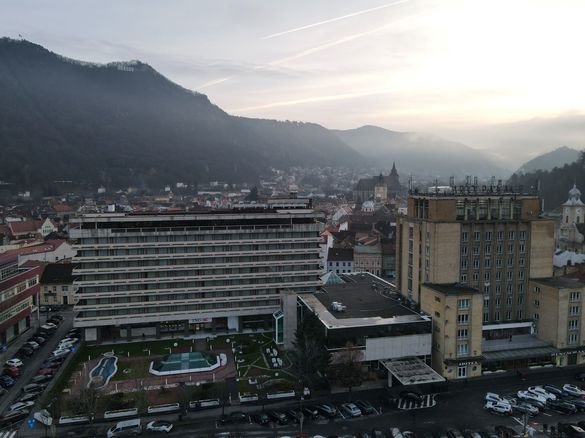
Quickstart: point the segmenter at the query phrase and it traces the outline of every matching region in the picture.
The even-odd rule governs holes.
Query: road
[[[310,434],[333,435],[349,434],[361,431],[370,431],[375,428],[387,431],[392,427],[419,432],[437,432],[450,427],[461,429],[467,428],[493,431],[494,425],[506,425],[521,430],[522,419],[518,417],[503,417],[491,414],[483,409],[483,396],[487,390],[503,395],[510,394],[533,385],[548,383],[556,384],[560,386],[565,383],[576,383],[573,378],[576,368],[543,370],[529,374],[526,381],[522,381],[516,376],[499,376],[489,379],[470,380],[465,386],[462,385],[436,397],[437,403],[434,407],[418,410],[391,410],[383,409],[380,415],[351,419],[322,420],[304,425],[303,431]],[[241,436],[258,437],[281,437],[294,434],[299,432],[300,426],[263,427],[252,424],[227,427],[218,427],[215,420],[222,410],[220,409],[195,413],[190,413],[178,424],[178,414],[164,416],[143,418],[143,425],[155,418],[164,418],[174,422],[177,426],[170,436],[203,438],[217,436],[222,432],[239,432]],[[529,424],[540,432],[543,424],[554,425],[559,421],[568,422],[585,421],[585,413],[567,416],[547,411],[530,420]],[[59,427],[57,437],[74,437],[95,436],[86,425],[85,426]],[[354,392],[354,398],[368,400],[377,406],[381,391]],[[266,409],[282,409],[298,407],[299,401],[271,403]],[[261,406],[237,406],[226,408],[226,412],[242,410],[249,412],[257,412],[261,410]],[[98,436],[105,436],[106,430],[116,422],[94,424]],[[347,394],[326,397],[329,400],[337,403],[347,401]],[[40,429],[19,436],[44,436]],[[314,403],[318,400],[311,400],[306,403]]]
[[[29,384],[31,380],[36,374],[40,366],[56,347],[59,342],[72,326],[73,315],[72,311],[58,312],[65,318],[59,326],[56,332],[35,353],[32,357],[22,359],[24,364],[21,370],[21,375],[16,381],[15,385],[9,389],[8,393],[4,395],[0,401],[0,412],[4,412],[14,401],[22,395],[22,389],[25,385]],[[26,339],[30,338],[36,330],[23,334]],[[42,315],[42,321],[46,320]]]

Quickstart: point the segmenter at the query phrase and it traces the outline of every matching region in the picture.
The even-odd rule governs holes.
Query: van
[[[108,430],[107,435],[108,438],[121,437],[131,436],[135,436],[142,433],[141,420],[139,419],[132,419],[119,422]]]

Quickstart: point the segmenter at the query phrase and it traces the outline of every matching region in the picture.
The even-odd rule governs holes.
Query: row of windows
[[[500,255],[504,254],[504,244],[497,244],[495,247],[496,254]],[[492,255],[492,245],[487,243],[484,247],[484,255]],[[472,248],[473,255],[481,255],[481,245],[474,245]],[[514,243],[509,243],[507,246],[507,250],[508,254],[514,254],[516,247]],[[467,245],[461,245],[461,255],[466,257],[469,253],[468,248],[470,247]],[[518,245],[518,253],[522,254],[526,253],[526,246],[523,242]]]
[[[496,322],[502,320],[501,318],[502,314],[501,314],[500,310],[495,310],[493,313],[493,318],[492,320]],[[511,310],[506,310],[504,314],[504,320],[508,321],[512,321],[513,311]],[[523,309],[516,309],[516,320],[523,320]],[[490,322],[490,312],[484,312],[483,317],[483,322],[485,323]]]
[[[480,278],[480,272],[472,272],[471,278],[474,283],[479,282]],[[460,283],[467,283],[468,279],[468,275],[467,272],[462,272],[460,275]],[[509,283],[514,280],[514,271],[507,271],[506,275],[506,279]],[[491,273],[491,271],[484,272],[483,281],[487,282],[491,281]],[[525,274],[523,270],[518,271],[518,275],[517,280],[521,283],[525,278]],[[502,281],[502,271],[496,271],[495,281],[500,282]]]
[[[174,305],[168,306],[144,307],[128,309],[114,309],[94,311],[83,311],[79,313],[79,319],[109,316],[127,316],[145,314],[143,315],[173,312],[180,312],[199,311],[223,309],[232,309],[249,307],[254,308],[270,306],[277,306],[281,303],[279,299],[273,300],[260,300],[240,302],[211,303],[182,305],[178,306]]]
[[[27,281],[23,281],[13,286],[9,289],[5,290],[0,296],[0,302],[4,301],[15,295],[16,295],[37,284],[38,282],[38,277],[34,277],[34,278]]]
[[[480,258],[475,257],[472,261],[472,265],[474,269],[479,269],[481,264],[480,262]],[[461,258],[461,269],[468,269],[468,258]],[[491,268],[492,266],[491,258],[486,257],[483,264],[485,268]],[[507,267],[514,267],[515,263],[515,258],[511,257],[507,259]],[[495,264],[496,268],[501,268],[503,265],[503,258],[496,258],[496,262]],[[525,258],[521,256],[518,260],[518,267],[524,267],[525,263]]]
[[[32,300],[29,296],[29,298],[17,304],[11,308],[5,311],[0,314],[0,323],[1,323],[11,318],[16,315],[20,312],[32,306]]]
[[[473,240],[477,242],[481,241],[481,231],[473,231]],[[468,231],[463,231],[460,239],[464,242],[468,242],[470,236]],[[492,241],[492,231],[486,231],[484,235],[484,241],[488,242]],[[503,241],[505,236],[505,231],[501,230],[497,232],[497,241]],[[515,240],[516,236],[516,233],[513,229],[508,232],[508,240]],[[522,230],[518,234],[519,240],[526,240],[527,235],[526,231]]]

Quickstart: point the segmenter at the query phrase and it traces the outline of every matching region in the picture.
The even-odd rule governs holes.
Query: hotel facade
[[[86,341],[93,342],[119,338],[154,337],[177,334],[182,336],[237,332],[252,330],[269,330],[273,328],[273,313],[280,309],[280,292],[287,290],[299,293],[313,293],[320,284],[319,276],[322,272],[319,255],[323,215],[312,210],[310,200],[272,200],[269,204],[243,209],[210,210],[177,214],[89,214],[72,220],[74,228],[70,231],[76,251],[74,275],[77,294],[75,326],[83,328]]]

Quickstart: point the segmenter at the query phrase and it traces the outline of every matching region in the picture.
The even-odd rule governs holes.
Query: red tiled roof
[[[41,225],[41,221],[37,220],[26,220],[28,221],[9,222],[7,225],[12,235],[16,235],[28,233],[36,233]]]
[[[67,212],[73,212],[76,210],[75,209],[67,204],[61,203],[57,203],[52,205],[52,210],[56,212],[62,213]]]

